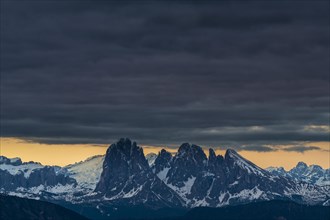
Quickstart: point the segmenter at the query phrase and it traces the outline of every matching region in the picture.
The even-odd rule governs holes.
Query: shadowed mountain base
[[[193,209],[187,213],[184,217],[178,219],[183,220],[191,220],[195,219],[212,220],[218,219],[225,220],[326,220],[330,219],[330,207],[320,206],[309,206],[303,205],[288,201],[270,201],[268,202],[250,203],[250,204],[220,208],[204,208],[202,207]]]
[[[88,219],[72,211],[58,205],[52,203],[41,201],[10,196],[0,195],[0,219],[5,220],[17,220],[21,219],[28,220],[37,219],[41,220],[45,219],[50,220],[86,220]]]

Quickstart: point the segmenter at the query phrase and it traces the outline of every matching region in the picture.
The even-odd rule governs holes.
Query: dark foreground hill
[[[120,218],[123,219],[129,219],[170,220],[330,220],[330,206],[311,206],[299,204],[291,201],[276,200],[278,201],[271,201],[252,203],[241,205],[234,206],[230,206],[218,208],[200,207],[194,208],[188,211],[180,217],[168,217],[154,216],[154,218]]]
[[[85,220],[88,219],[72,211],[58,205],[52,203],[41,201],[10,196],[0,195],[0,220],[17,220],[21,219],[28,220],[32,219],[37,220],[35,219],[41,220],[45,219],[50,220]]]
[[[330,206],[310,206],[298,204],[290,201],[267,201],[235,206],[231,206],[219,208],[198,207],[188,211],[172,209],[162,210],[152,210],[148,208],[143,208],[121,207],[109,215],[103,216],[96,212],[85,213],[90,219],[131,219],[178,220],[253,220],[326,220],[330,219]],[[68,219],[75,219],[80,220],[87,219],[77,213],[55,204],[46,202],[9,196],[0,195],[0,219],[6,220],[21,219],[47,219],[51,220]],[[80,212],[85,208],[80,206]]]
[[[268,202],[264,202],[252,203],[244,205],[232,206],[220,208],[209,208],[205,207],[195,208],[186,213],[187,214],[183,217],[179,220],[195,220],[193,219],[213,220],[217,219],[222,220],[330,220],[330,207],[322,206],[310,206],[298,204],[290,201],[270,201]]]

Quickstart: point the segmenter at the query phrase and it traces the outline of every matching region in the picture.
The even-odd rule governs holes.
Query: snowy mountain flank
[[[104,155],[97,155],[86,159],[86,160],[73,164],[63,167],[68,171],[67,173],[68,175],[76,180],[78,185],[83,188],[94,190],[96,186],[96,185],[99,181],[101,175],[103,163],[104,161]]]
[[[16,158],[10,159],[0,155],[0,191],[11,191],[15,192],[20,191],[25,191],[29,189],[34,189],[37,187],[48,187],[63,186],[67,185],[74,186],[77,184],[75,179],[70,177],[67,173],[67,170],[58,166],[44,166],[39,163],[33,162],[22,162],[20,158]]]
[[[215,154],[214,149],[209,149],[209,156],[205,154],[201,147],[187,143],[182,144],[175,156],[163,149],[157,154],[144,155],[143,149],[129,139],[123,138],[111,145],[104,156],[100,155],[92,157],[80,162],[63,167],[51,166],[44,166],[39,163],[32,162],[24,163],[18,158],[11,159],[0,156],[0,172],[1,176],[0,189],[1,193],[68,204],[83,206],[105,215],[109,214],[110,207],[133,207],[144,206],[152,209],[171,208],[192,208],[201,206],[210,207],[218,207],[241,204],[259,201],[280,200],[287,200],[310,205],[330,205],[330,187],[326,184],[329,179],[329,172],[315,165],[309,166],[300,162],[298,166],[287,172],[282,168],[271,168],[264,170],[231,149],[227,150],[224,156]],[[112,212],[118,208],[111,208]]]

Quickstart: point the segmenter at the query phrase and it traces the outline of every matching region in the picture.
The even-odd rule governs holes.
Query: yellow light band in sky
[[[24,161],[33,161],[40,162],[45,165],[57,165],[62,166],[74,163],[95,155],[104,155],[109,145],[56,145],[52,145],[26,142],[22,140],[13,138],[0,138],[0,155],[2,155],[10,158],[15,157],[19,157]],[[288,170],[295,166],[299,161],[303,161],[308,164],[317,164],[325,168],[330,168],[330,154],[329,150],[330,146],[330,142],[317,142],[315,143],[308,143],[308,145],[320,147],[322,150],[307,151],[304,153],[280,151],[268,152],[240,151],[239,154],[261,167],[264,168],[271,166],[282,166]],[[144,146],[144,153],[147,154],[153,152],[158,153],[163,147]],[[225,151],[223,150],[216,150],[217,155],[218,154],[224,155]],[[166,149],[172,152],[176,152],[178,149]],[[207,154],[208,148],[206,146],[204,149]]]

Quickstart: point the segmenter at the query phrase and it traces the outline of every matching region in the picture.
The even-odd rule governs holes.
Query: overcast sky
[[[306,142],[329,141],[329,1],[217,1],[195,3],[187,1],[155,1],[118,3],[105,1],[25,1],[1,0],[1,136],[21,138],[38,142],[53,144],[81,144],[85,143],[108,144],[122,137],[129,137],[145,145],[177,145],[185,141],[208,146],[233,146],[237,149],[260,151],[276,151],[276,145],[294,145],[288,151],[318,150],[316,146],[302,146]]]

